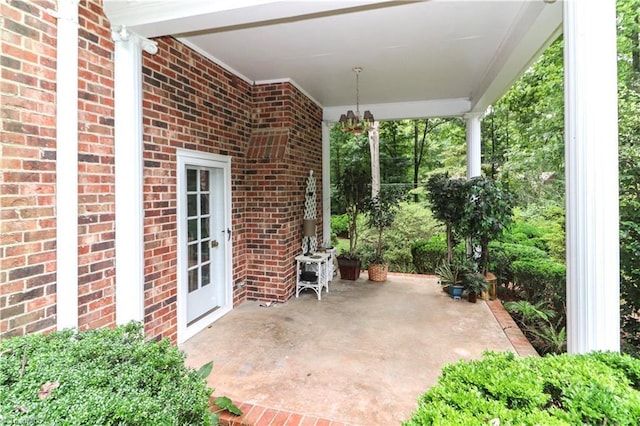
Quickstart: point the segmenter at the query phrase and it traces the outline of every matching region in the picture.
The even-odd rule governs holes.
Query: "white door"
[[[194,334],[231,309],[231,280],[230,253],[231,247],[229,161],[217,161],[215,156],[191,153],[179,156],[179,189],[182,208],[178,209],[179,235],[179,288],[178,297],[182,299],[179,303],[179,320],[182,324],[179,328],[179,340],[183,340]]]

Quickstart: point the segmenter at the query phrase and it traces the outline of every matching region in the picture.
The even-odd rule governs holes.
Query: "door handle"
[[[211,240],[210,246],[211,248],[215,248],[219,246],[219,242],[216,240]]]
[[[225,233],[227,233],[227,238],[228,242],[230,240],[232,231],[228,228],[227,227],[226,231],[224,230],[220,232]]]

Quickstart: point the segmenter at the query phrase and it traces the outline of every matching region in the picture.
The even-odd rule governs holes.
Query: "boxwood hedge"
[[[214,421],[208,407],[211,391],[198,373],[184,366],[184,354],[167,341],[145,341],[140,324],[131,324],[110,330],[105,329],[76,332],[69,330],[43,335],[31,335],[6,339],[0,343],[0,424],[69,425],[209,425]]]
[[[418,407],[406,425],[561,425],[640,425],[640,360],[629,356],[615,353],[593,353],[585,355],[550,355],[542,358],[534,357],[520,358],[511,353],[499,353],[487,352],[482,360],[462,361],[445,367],[437,384],[418,399]]]

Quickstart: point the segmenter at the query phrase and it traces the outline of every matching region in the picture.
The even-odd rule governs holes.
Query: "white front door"
[[[231,309],[232,302],[231,239],[230,210],[230,162],[229,158],[187,151],[178,151],[178,187],[180,208],[178,210],[179,257],[178,292],[179,341],[183,341],[205,327]]]

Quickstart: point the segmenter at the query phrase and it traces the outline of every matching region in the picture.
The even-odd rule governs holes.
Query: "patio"
[[[436,382],[443,365],[463,359],[479,358],[484,350],[513,351],[525,356],[535,353],[498,301],[473,304],[450,299],[441,289],[434,277],[390,273],[388,281],[382,284],[369,282],[364,273],[356,283],[335,278],[320,302],[313,291],[307,290],[286,302],[265,307],[263,302],[246,302],[180,346],[187,354],[187,364],[195,368],[213,360],[215,365],[208,381],[216,396],[226,395],[242,408],[245,414],[233,424],[322,424],[393,425],[407,419],[415,408],[417,397]]]

